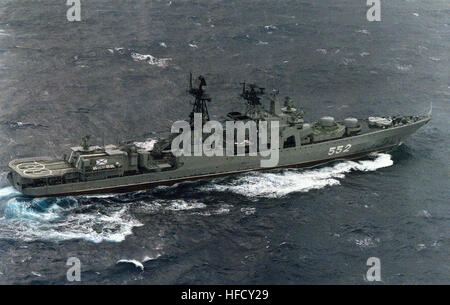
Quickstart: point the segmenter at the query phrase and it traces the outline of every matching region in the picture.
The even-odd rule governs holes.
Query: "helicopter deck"
[[[14,160],[9,163],[9,167],[22,177],[34,179],[39,178],[45,178],[53,176],[61,176],[68,172],[72,172],[74,169],[69,163],[63,160],[52,160],[49,158],[42,157],[44,158],[34,158],[20,159]]]

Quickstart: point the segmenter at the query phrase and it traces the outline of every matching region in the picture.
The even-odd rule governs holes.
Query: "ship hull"
[[[83,182],[17,189],[25,195],[32,197],[46,197],[69,196],[89,194],[127,192],[152,188],[163,185],[171,185],[185,181],[214,178],[247,172],[280,168],[309,167],[315,166],[336,160],[361,158],[371,153],[390,150],[402,143],[405,139],[430,120],[430,118],[426,118],[411,124],[372,132],[360,135],[280,150],[278,166],[268,168],[261,167],[261,157],[240,156],[188,157],[180,157],[181,166],[175,170],[143,174]]]

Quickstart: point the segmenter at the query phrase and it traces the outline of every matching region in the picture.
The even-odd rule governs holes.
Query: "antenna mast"
[[[206,102],[210,102],[211,98],[204,91],[203,87],[207,85],[204,77],[200,75],[198,78],[199,82],[199,87],[194,89],[192,82],[192,73],[190,73],[189,86],[188,93],[192,95],[195,99],[193,105],[193,109],[190,114],[190,124],[193,128],[194,124],[194,113],[202,113],[202,125],[209,121],[209,115]]]
[[[89,135],[84,135],[86,136],[82,137],[82,141],[81,146],[83,149],[83,150],[88,151],[90,146],[89,145],[89,141],[91,136]]]
[[[247,108],[246,115],[253,119],[257,119],[262,116],[261,105],[261,96],[265,94],[265,88],[260,87],[254,84],[248,84],[249,89],[248,90],[245,82],[240,84],[243,85],[242,93],[240,95],[243,99],[247,101]]]

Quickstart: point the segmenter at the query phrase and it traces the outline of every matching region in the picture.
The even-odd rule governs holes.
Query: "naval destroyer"
[[[390,150],[399,145],[409,136],[431,120],[431,110],[426,114],[420,115],[373,117],[358,119],[351,117],[339,121],[330,116],[325,116],[314,122],[305,122],[302,111],[295,109],[291,99],[286,97],[282,106],[277,96],[277,91],[266,94],[264,89],[253,84],[243,84],[240,96],[246,103],[245,110],[241,112],[235,111],[228,113],[223,120],[235,122],[278,122],[277,136],[279,145],[275,146],[267,143],[267,150],[277,149],[278,163],[270,168],[261,166],[262,155],[251,155],[248,151],[249,141],[235,142],[224,141],[224,150],[231,147],[236,153],[238,146],[244,147],[246,154],[205,156],[185,155],[176,156],[171,148],[175,134],[162,138],[150,149],[139,148],[134,142],[123,142],[117,145],[90,145],[88,136],[84,137],[80,145],[73,147],[60,159],[53,159],[46,157],[35,157],[12,160],[9,164],[10,171],[7,176],[11,185],[26,196],[35,197],[46,197],[89,194],[123,192],[146,189],[161,185],[170,185],[185,181],[212,178],[246,172],[278,168],[309,167],[341,159],[357,159],[372,153]],[[191,74],[189,92],[193,97],[193,107],[190,117],[190,126],[194,128],[194,117],[200,116],[202,125],[210,121],[207,105],[212,99],[205,91],[206,81],[201,75],[194,87]],[[267,97],[271,108],[265,109],[262,102],[262,97]]]

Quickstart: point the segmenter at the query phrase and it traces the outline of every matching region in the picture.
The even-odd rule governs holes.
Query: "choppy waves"
[[[117,242],[123,241],[127,235],[132,234],[132,228],[143,225],[128,213],[128,206],[123,204],[116,204],[88,203],[87,199],[70,197],[58,198],[36,198],[32,199],[23,197],[10,187],[0,189],[0,238],[28,241],[41,240],[59,241],[73,239],[82,239],[96,243],[104,241]]]
[[[108,51],[112,54],[118,55],[121,56],[129,56],[135,61],[141,61],[146,62],[150,65],[165,68],[167,67],[172,58],[158,58],[149,54],[141,54],[130,49],[127,49],[119,47],[116,47],[112,49],[108,49]]]

